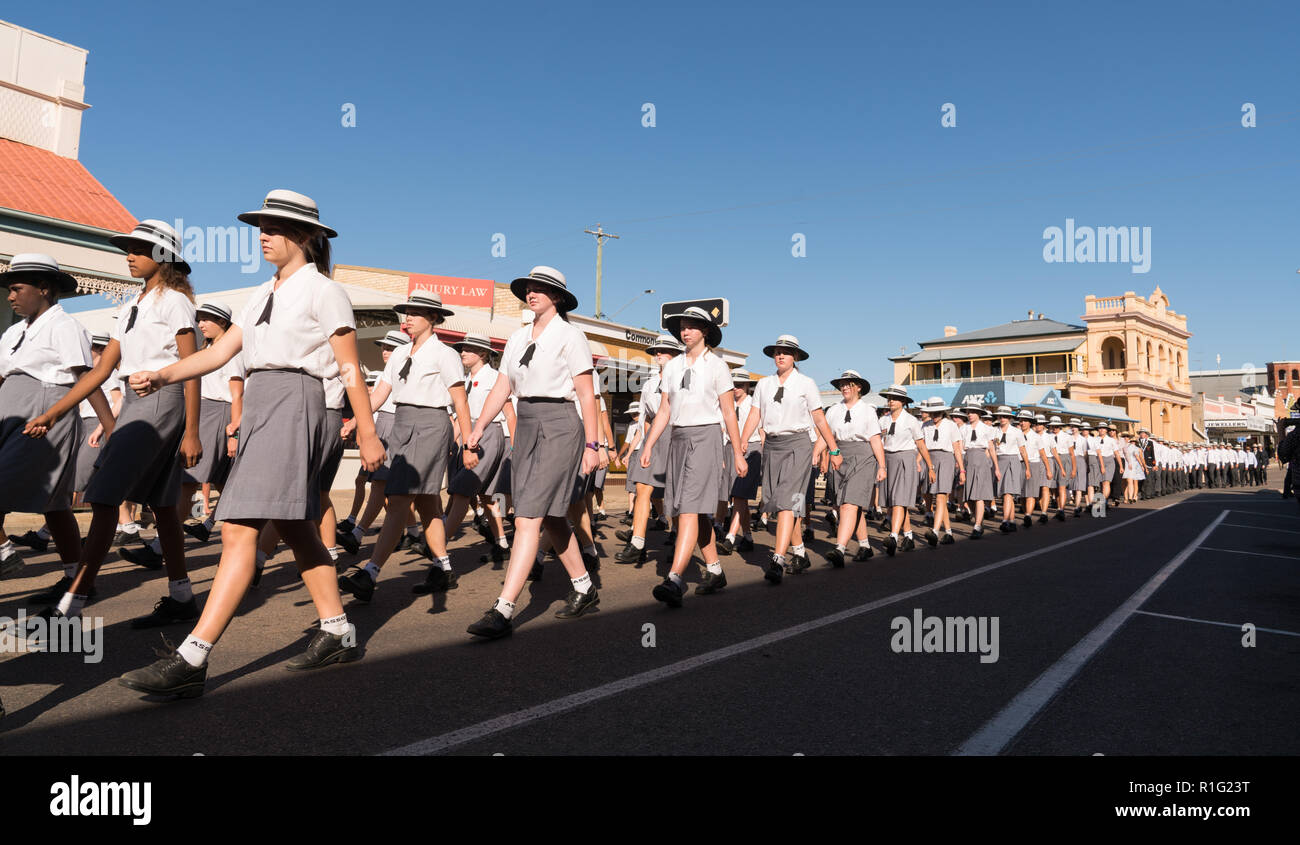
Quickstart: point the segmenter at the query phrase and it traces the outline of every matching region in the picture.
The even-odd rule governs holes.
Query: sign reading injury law
[[[421,289],[431,291],[439,295],[444,305],[451,306],[457,305],[489,309],[493,306],[494,281],[489,280],[418,274],[410,274],[408,278],[408,294]]]

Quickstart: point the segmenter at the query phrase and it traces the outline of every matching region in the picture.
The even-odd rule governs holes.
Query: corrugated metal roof
[[[920,342],[921,347],[933,344],[981,341],[1073,333],[1078,334],[1086,333],[1086,326],[1063,323],[1045,318],[1032,320],[1018,320],[992,327],[954,335],[950,337],[942,337]]]
[[[912,363],[932,363],[980,358],[1015,357],[1046,354],[1057,354],[1073,352],[1083,343],[1084,338],[1061,338],[1025,343],[1001,344],[982,346],[963,346],[926,349],[918,353],[911,358]]]
[[[0,206],[24,212],[120,232],[130,231],[137,221],[107,189],[100,184],[80,162],[45,150],[6,139],[0,139]]]

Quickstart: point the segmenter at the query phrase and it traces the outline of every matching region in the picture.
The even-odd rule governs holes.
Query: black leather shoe
[[[646,552],[644,548],[638,549],[629,542],[620,551],[615,554],[615,560],[622,563],[638,563],[646,560]]]
[[[1081,517],[1083,512],[1083,508],[1081,506],[1074,509],[1074,515],[1076,518]]]
[[[404,532],[398,542],[395,548],[395,551],[405,551],[410,549],[412,545],[416,542],[417,538],[412,536],[409,532]]]
[[[151,570],[163,569],[164,559],[162,555],[152,550],[149,546],[145,545],[136,550],[124,547],[119,549],[119,556],[124,560]]]
[[[134,629],[145,629],[162,626],[179,622],[197,619],[199,615],[196,601],[193,597],[184,603],[167,596],[160,599],[156,604],[152,613],[148,615],[132,619],[129,626]]]
[[[338,585],[339,589],[352,595],[361,602],[370,602],[376,589],[376,583],[365,569],[360,567],[354,567],[345,574],[338,577]]]
[[[898,549],[899,543],[897,539],[891,534],[884,539],[883,545],[888,556],[893,557]]]
[[[632,525],[634,520],[633,514],[629,512],[624,515],[620,521],[624,525]]]
[[[1028,529],[1033,527],[1033,517],[1030,515],[1025,515],[1023,518],[1023,522],[1024,526]]]
[[[624,542],[630,542],[633,536],[633,533],[631,529],[620,529],[616,531],[616,538]]]
[[[130,533],[118,530],[114,537],[113,545],[118,547],[131,543],[141,542],[141,537],[139,531]]]
[[[1013,520],[1009,520],[1007,523],[1009,533],[1015,533],[1017,530],[1017,523]]]
[[[754,550],[754,545],[751,539],[743,536],[737,540],[736,549],[741,552],[749,552]]]
[[[418,595],[424,595],[439,592],[444,592],[458,588],[458,577],[453,571],[445,570],[439,565],[436,564],[430,567],[424,582],[412,587],[412,592]]]
[[[44,553],[47,549],[50,541],[40,536],[37,532],[29,530],[20,536],[16,535],[9,535],[8,539],[16,544],[28,547],[39,553]]]
[[[554,614],[556,618],[568,619],[578,617],[599,604],[599,597],[596,589],[592,586],[585,595],[572,588],[567,598],[565,606]]]
[[[844,553],[837,548],[833,548],[825,553],[825,558],[835,568],[843,568],[845,564],[845,560]]]
[[[813,530],[809,527],[804,527],[802,534],[802,538],[805,543],[810,542],[814,539],[814,535]]]
[[[832,509],[827,512],[826,519],[827,523],[834,529],[838,526],[838,515],[836,510]]]
[[[790,555],[788,559],[788,567],[787,571],[796,574],[801,574],[812,566],[806,555]]]
[[[705,595],[714,594],[720,591],[727,586],[727,581],[724,573],[720,573],[716,574],[706,571],[701,584],[697,585],[694,591],[695,595]]]
[[[874,553],[868,543],[864,542],[859,544],[858,549],[853,558],[853,562],[863,562],[873,557]]]
[[[735,548],[733,543],[727,540],[725,536],[715,539],[715,546],[720,554],[724,555],[728,555],[732,554]]]
[[[973,528],[970,537],[971,540],[978,540],[982,539],[983,533],[983,529],[982,524],[981,526]]]
[[[340,530],[336,532],[336,541],[348,554],[353,555],[358,554],[360,547],[360,542],[352,532]]]
[[[360,659],[360,651],[355,642],[355,629],[347,635],[339,635],[317,630],[304,653],[286,663],[284,668],[295,671],[314,669],[337,663],[351,662]]]
[[[782,565],[773,558],[767,561],[764,565],[764,578],[773,584],[781,584],[784,573]]]
[[[512,621],[508,619],[493,607],[489,609],[479,621],[468,626],[467,633],[487,639],[495,639],[510,635],[513,630]]]
[[[0,557],[0,578],[4,578],[21,571],[25,568],[25,562],[21,554],[15,550],[11,550],[6,554]]]
[[[915,542],[913,537],[903,536],[901,543],[901,551],[909,552],[915,549]]]
[[[936,532],[932,529],[927,529],[923,536],[928,544],[933,548],[939,544],[939,538]]]
[[[183,523],[181,527],[186,534],[202,543],[206,543],[210,541],[211,531],[207,525],[201,522],[195,522],[191,523]]]
[[[1066,517],[1063,509],[1058,509],[1054,517],[1056,521],[1062,522],[1066,521]]]
[[[346,518],[340,521],[336,524],[336,531],[341,532],[346,532],[351,533],[356,526],[356,521],[350,518]]]
[[[670,578],[666,578],[663,582],[655,587],[652,592],[653,598],[666,604],[670,607],[678,608],[682,606],[682,601],[683,591]]]
[[[192,667],[179,653],[173,653],[144,668],[127,672],[119,677],[119,683],[127,688],[153,695],[173,695],[183,698],[197,698],[204,693],[207,666]]]
[[[506,555],[506,549],[503,549],[498,543],[494,542],[489,546],[489,558],[493,564],[499,564],[505,561]]]
[[[486,512],[482,516],[478,516],[474,519],[473,524],[478,533],[489,543],[495,542],[495,538],[493,534],[490,520]]]
[[[409,547],[408,551],[419,556],[425,557],[426,559],[433,560],[434,556],[432,551],[424,539],[420,538],[412,542]]]
[[[1038,524],[1045,524],[1048,522],[1049,518],[1045,512],[1041,512],[1038,519]]]
[[[55,604],[70,590],[73,581],[72,577],[64,576],[48,589],[40,593],[35,594],[27,598],[24,603],[28,606],[33,606],[39,604]],[[92,587],[89,592],[88,599],[93,599],[97,594],[97,590]]]
[[[1000,523],[999,528],[1000,531],[1005,534],[1010,533],[1015,528],[1011,524],[1004,520]]]
[[[527,580],[532,581],[540,581],[543,575],[544,568],[542,563],[535,562],[530,570]]]
[[[943,536],[939,541],[939,545],[949,545],[954,544],[955,540],[953,534],[950,532],[946,532]]]

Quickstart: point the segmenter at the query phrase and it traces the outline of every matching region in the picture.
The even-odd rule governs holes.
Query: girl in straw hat
[[[215,515],[222,521],[222,555],[208,598],[196,627],[175,652],[147,667],[121,676],[122,685],[142,692],[192,697],[203,694],[209,653],[234,616],[254,576],[259,531],[271,521],[292,550],[321,622],[304,653],[285,664],[288,669],[303,670],[359,659],[355,630],[347,621],[338,592],[335,569],[315,523],[320,514],[319,477],[328,436],[324,379],[341,377],[358,419],[358,443],[362,465],[371,470],[383,460],[383,447],[375,434],[368,394],[360,374],[352,308],[343,287],[329,278],[332,229],[321,225],[315,201],[296,192],[277,190],[268,194],[261,209],[241,215],[239,220],[260,226],[263,255],[276,267],[276,275],[253,294],[228,332],[211,347],[167,368],[134,372],[129,383],[138,395],[147,396],[168,386],[218,369],[242,351],[247,375],[238,451]]]
[[[995,473],[997,480],[997,492],[1002,500],[1000,531],[1010,533],[1016,530],[1014,518],[1015,510],[1015,499],[1025,494],[1026,484],[1030,479],[1031,472],[1029,467],[1025,438],[1021,430],[1012,424],[1016,414],[1009,406],[1002,405],[998,408],[994,415],[1000,429],[995,435],[994,446],[997,455]]]
[[[754,430],[744,447],[747,472],[743,477],[736,472],[734,459],[730,461],[732,482],[726,492],[731,499],[732,509],[729,526],[724,537],[717,541],[719,551],[730,555],[735,549],[744,552],[753,550],[751,519],[749,501],[757,495],[762,481],[762,431]],[[732,375],[733,395],[739,429],[744,431],[750,414],[754,412],[754,402],[751,394],[756,381],[749,376],[739,372]]]
[[[645,349],[658,369],[642,385],[640,400],[642,431],[639,445],[630,454],[628,464],[628,479],[636,486],[631,528],[618,530],[615,535],[628,544],[615,555],[615,560],[624,563],[640,563],[646,559],[645,546],[652,504],[657,504],[663,514],[663,491],[666,478],[668,449],[661,449],[650,466],[643,466],[640,457],[650,428],[659,412],[662,396],[662,372],[668,363],[683,352],[681,342],[671,335],[661,335]]]
[[[883,543],[887,554],[892,557],[900,547],[907,552],[916,548],[908,511],[915,504],[918,481],[918,454],[926,469],[929,480],[933,482],[937,476],[919,420],[904,409],[912,400],[902,386],[894,385],[879,394],[888,401],[888,412],[881,420],[886,466],[886,505],[890,511],[890,533]]]
[[[863,513],[870,505],[876,483],[886,479],[885,460],[879,424],[875,408],[861,401],[862,394],[870,391],[870,383],[854,370],[845,370],[838,379],[831,379],[831,385],[840,390],[843,400],[825,411],[827,424],[835,438],[842,455],[842,464],[830,474],[834,478],[835,500],[838,511],[835,548],[826,553],[826,559],[837,568],[844,566],[848,541],[855,535],[859,545],[854,561],[866,560],[872,556]],[[822,458],[829,471],[830,464],[828,455]]]
[[[973,524],[971,540],[980,540],[983,535],[983,520],[987,504],[995,497],[995,475],[998,462],[993,444],[994,428],[982,420],[983,408],[977,404],[969,404],[961,409],[967,414],[967,424],[962,433],[963,457],[965,471],[964,493]]]

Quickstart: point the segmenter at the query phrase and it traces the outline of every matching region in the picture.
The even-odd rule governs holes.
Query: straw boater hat
[[[151,258],[157,262],[172,262],[187,276],[191,271],[190,265],[182,258],[183,251],[180,239],[173,227],[160,220],[148,219],[139,222],[129,234],[116,235],[109,238],[109,243],[127,253],[132,245],[143,245],[149,248]]]
[[[1045,415],[1040,413],[1034,414],[1034,419],[1035,423],[1046,423],[1047,419]]]
[[[987,421],[995,419],[993,413],[986,409],[981,411],[981,420]]]
[[[565,276],[557,269],[543,265],[532,268],[527,276],[514,279],[510,285],[512,293],[521,301],[527,301],[527,284],[532,283],[541,283],[551,288],[562,295],[562,306],[559,310],[566,313],[573,311],[578,307],[578,299],[567,287]]]
[[[411,343],[411,338],[403,332],[399,330],[389,330],[383,338],[379,338],[374,340],[375,345],[385,346],[394,348]]]
[[[378,381],[381,374],[379,370],[374,370],[367,373],[364,380],[368,386],[374,386]]]
[[[976,413],[982,415],[986,413],[983,406],[977,403],[968,403],[962,406],[958,409],[964,414]]]
[[[775,343],[765,346],[763,350],[764,354],[768,357],[775,357],[775,353],[778,348],[782,348],[789,349],[794,355],[796,361],[801,361],[805,360],[809,357],[809,353],[800,346],[796,336],[784,334],[778,337]]]
[[[913,399],[908,395],[906,389],[902,386],[895,384],[879,392],[879,395],[886,400],[895,399],[901,402],[905,405],[912,403]]]
[[[440,295],[426,290],[420,289],[409,294],[406,302],[394,305],[392,310],[400,314],[405,314],[412,310],[426,310],[435,312],[443,318],[454,315],[454,311],[443,306]]]
[[[106,347],[112,338],[106,334],[94,334],[91,338],[91,343],[92,347]]]
[[[1099,430],[1104,429],[1108,430],[1112,430],[1112,427],[1105,420],[1101,420],[1097,422],[1095,427]]]
[[[1064,425],[1060,417],[1053,414],[1047,421],[1049,426],[1060,427]]]
[[[486,335],[481,333],[467,333],[462,340],[451,345],[458,351],[464,351],[468,349],[482,354],[486,352],[485,357],[491,356],[495,351],[492,346],[490,338]]]
[[[239,221],[260,227],[262,217],[292,221],[322,230],[326,237],[333,238],[337,236],[337,231],[320,223],[318,206],[311,198],[293,191],[282,189],[275,189],[267,194],[261,209],[238,215]]]
[[[1071,426],[1075,426],[1077,427],[1082,425],[1082,421],[1076,417],[1070,417],[1068,424]]]
[[[858,383],[862,394],[870,392],[871,387],[869,381],[861,376],[856,370],[846,369],[838,378],[830,380],[830,384],[836,389],[842,388],[845,383],[852,382]]]
[[[680,341],[671,335],[665,334],[658,336],[654,342],[646,347],[645,351],[649,354],[660,352],[670,353],[675,355],[684,353],[684,348]]]
[[[697,306],[690,306],[682,312],[669,315],[664,320],[665,325],[674,338],[681,342],[681,319],[688,319],[696,320],[705,323],[708,327],[705,339],[705,344],[710,347],[716,347],[720,344],[722,337],[721,329],[709,314],[704,309]]]
[[[1145,433],[1149,434],[1151,433],[1149,429],[1145,427],[1141,427],[1138,429],[1138,433]],[[1155,439],[1159,440],[1159,438]]]
[[[1079,426],[1080,429],[1090,431],[1094,429],[1094,428],[1090,421],[1084,420]]]
[[[633,400],[629,405],[625,413],[630,416],[636,415],[640,415],[641,411],[641,407],[639,402]]]
[[[0,275],[0,284],[7,286],[16,283],[37,284],[42,281],[55,283],[60,293],[74,293],[78,284],[74,277],[60,269],[56,261],[48,255],[34,253],[16,254],[11,260],[8,271]]]
[[[1034,420],[1034,413],[1028,410],[1021,410],[1015,414],[1016,421],[1028,421],[1033,424]]]
[[[1001,417],[1016,418],[1016,412],[1006,405],[1000,405],[993,413],[993,417]]]
[[[224,320],[228,323],[232,323],[232,313],[230,309],[223,305],[215,303],[205,303],[198,306],[195,310],[197,319],[204,315]]]
[[[946,405],[940,397],[930,397],[918,404],[918,409],[933,415],[938,414],[946,413],[951,410],[950,406]]]
[[[736,371],[731,374],[733,388],[736,387],[746,387],[750,385],[756,384],[756,380],[750,376],[742,372]]]

